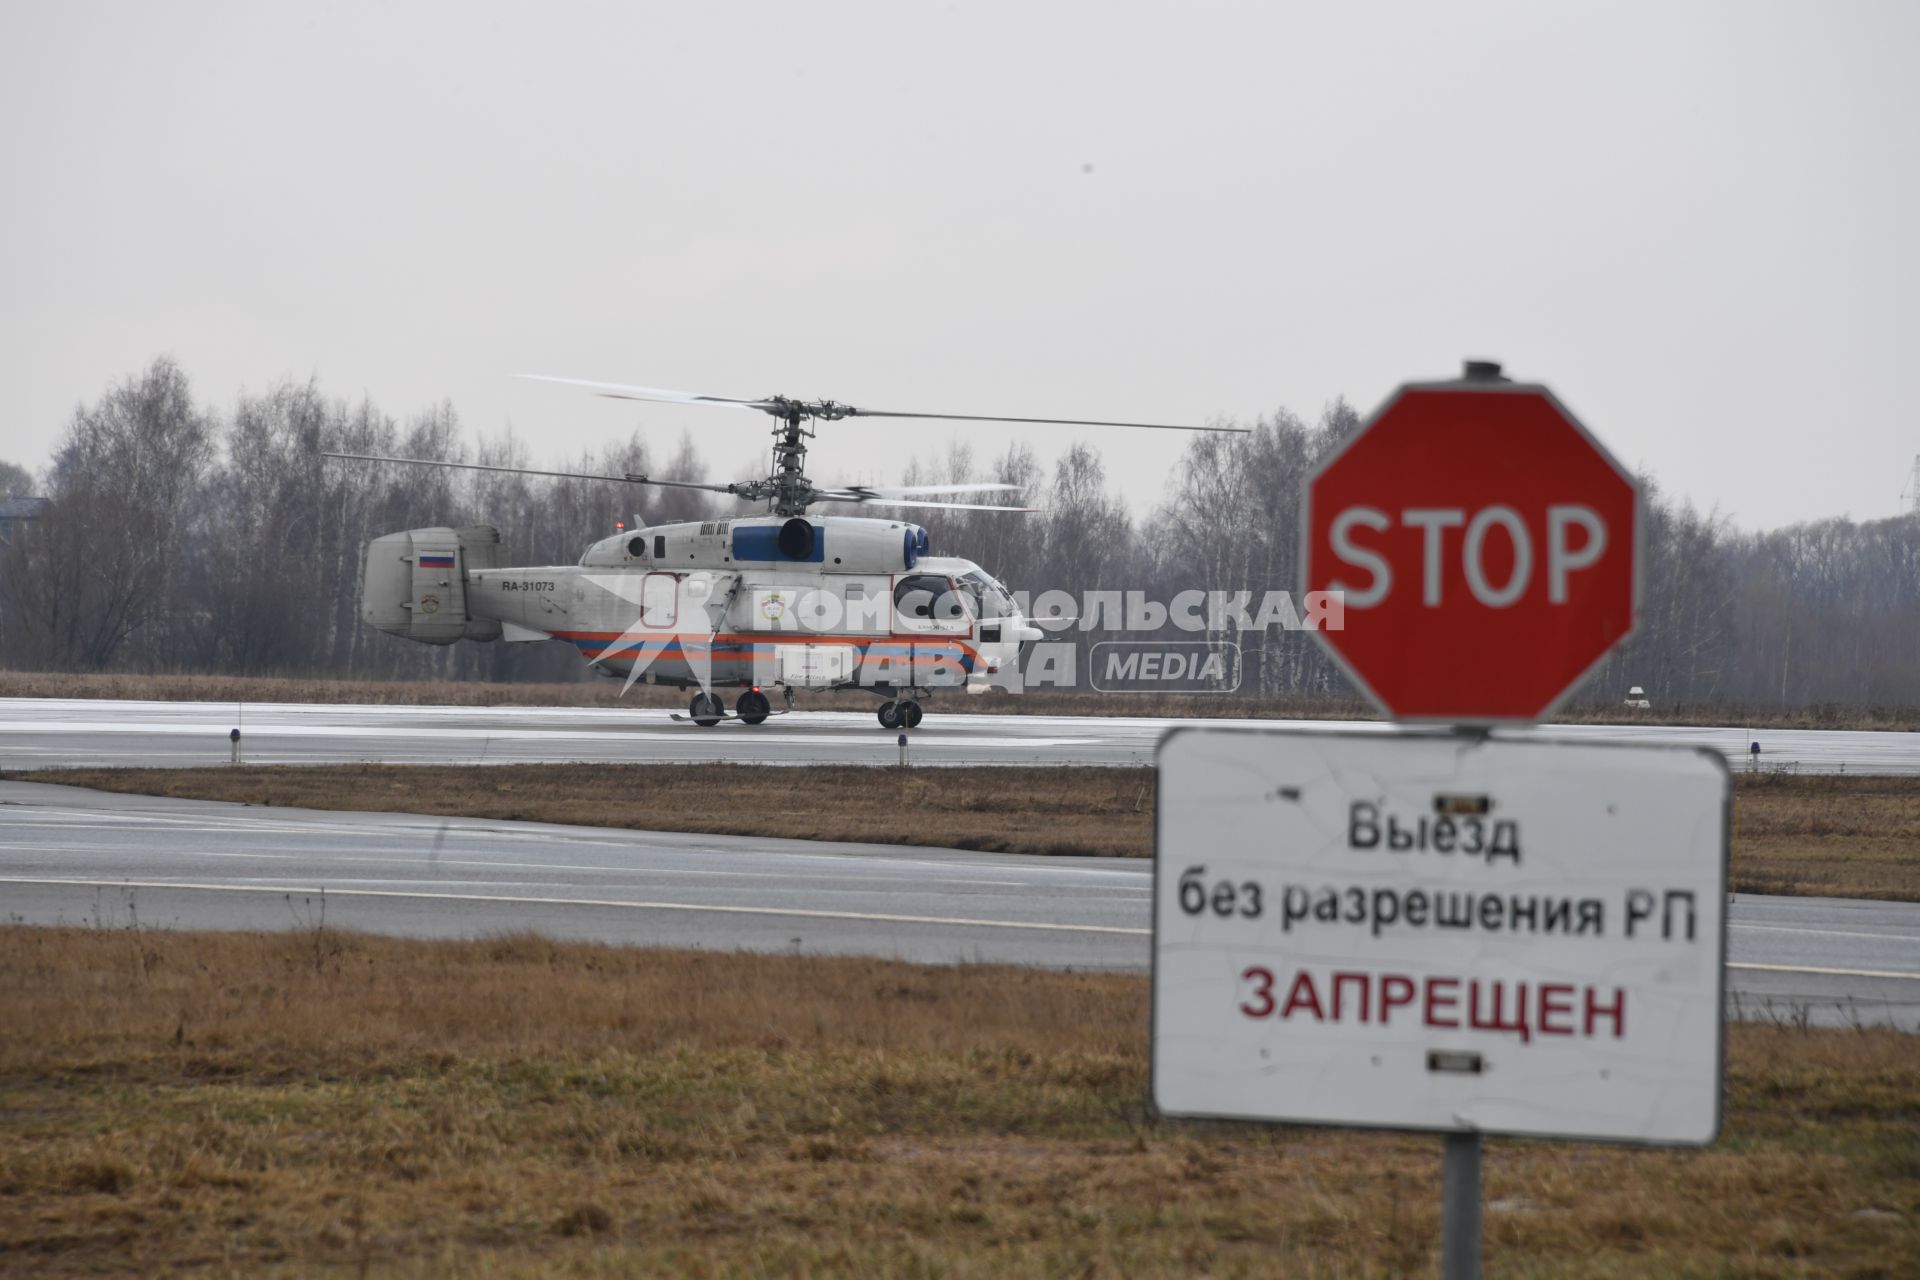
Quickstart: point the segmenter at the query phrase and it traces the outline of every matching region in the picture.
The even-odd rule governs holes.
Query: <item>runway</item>
[[[227,763],[230,729],[242,728],[245,759],[253,763],[493,764],[578,761],[644,763],[712,762],[893,764],[897,759],[896,733],[881,729],[871,714],[801,711],[754,728],[732,722],[708,729],[672,722],[665,710],[435,707],[0,699],[0,772],[63,766],[195,766]],[[944,708],[948,705],[935,701],[908,746],[915,765],[1150,765],[1158,737],[1170,726],[1191,721],[1148,718],[961,714]],[[1615,742],[1693,743],[1719,750],[1741,768],[1756,767],[1748,747],[1761,744],[1757,767],[1805,772],[1920,775],[1920,733],[1650,726],[1583,726],[1545,727],[1534,733]],[[1208,721],[1210,726],[1394,732],[1381,722]]]
[[[1054,858],[377,814],[344,814],[122,795],[0,781],[0,918],[17,923],[153,928],[302,929],[320,925],[418,937],[466,937],[530,929],[557,938],[646,946],[681,946],[813,954],[861,954],[918,961],[1143,970],[1149,965],[1150,866],[1139,860]],[[1729,1014],[1830,1024],[1883,1023],[1920,1031],[1920,904],[1742,896],[1731,905]]]

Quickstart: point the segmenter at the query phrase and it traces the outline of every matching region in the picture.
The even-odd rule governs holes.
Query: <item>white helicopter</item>
[[[772,473],[763,479],[727,484],[656,480],[642,474],[598,475],[330,452],[326,457],[698,489],[767,504],[768,514],[628,529],[590,545],[576,566],[504,567],[498,530],[489,526],[417,529],[376,538],[368,544],[362,594],[363,618],[381,631],[424,643],[561,641],[574,645],[595,669],[636,682],[698,689],[683,720],[708,728],[729,720],[756,726],[793,708],[796,690],[865,689],[879,696],[878,722],[887,729],[914,729],[922,719],[921,701],[944,689],[984,694],[1045,633],[1016,609],[1007,588],[970,559],[932,555],[926,530],[911,523],[876,518],[806,515],[814,503],[1026,512],[1036,509],[953,501],[954,497],[1015,488],[1004,484],[817,488],[803,472],[814,423],[872,417],[1177,430],[1245,431],[1234,428],[865,410],[830,400],[734,399],[544,376],[615,398],[762,412],[775,418]],[[730,713],[715,689],[741,689]],[[776,711],[767,690],[780,690],[784,706]]]

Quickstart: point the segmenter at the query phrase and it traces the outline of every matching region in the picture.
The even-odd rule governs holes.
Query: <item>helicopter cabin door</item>
[[[670,573],[649,573],[642,577],[640,626],[653,629],[671,628],[677,623],[678,579]]]
[[[970,660],[974,620],[964,593],[944,574],[907,574],[894,575],[893,641],[897,645],[906,640],[905,651],[896,655],[911,664],[912,684],[919,687],[953,687],[964,684]]]

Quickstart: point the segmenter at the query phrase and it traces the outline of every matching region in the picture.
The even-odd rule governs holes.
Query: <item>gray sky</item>
[[[666,453],[688,425],[720,479],[759,459],[764,434],[742,414],[629,406],[508,377],[530,371],[737,395],[829,396],[877,408],[1198,421],[1288,407],[1309,417],[1339,394],[1366,412],[1399,380],[1452,374],[1463,354],[1501,357],[1515,375],[1546,380],[1625,461],[1746,526],[1894,514],[1920,439],[1910,363],[1920,343],[1920,7],[1900,4],[807,4],[17,4],[0,5],[0,334],[8,396],[0,455],[38,469],[75,404],[169,351],[215,405],[290,374],[405,416],[448,397],[474,433],[512,426],[548,461],[644,425]],[[944,448],[949,433],[900,425],[827,425],[810,469],[819,481],[894,478],[910,454]],[[1156,498],[1183,437],[1109,432],[1098,441],[1136,511]],[[970,432],[981,455],[1003,448],[1015,428]],[[1072,433],[1025,428],[1049,458]]]

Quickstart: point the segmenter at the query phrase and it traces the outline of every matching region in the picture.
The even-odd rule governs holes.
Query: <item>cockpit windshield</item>
[[[1011,617],[1014,612],[1013,604],[1009,594],[1003,586],[982,570],[975,568],[959,576],[958,582],[974,603],[976,616],[983,618]]]

